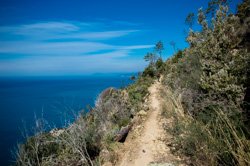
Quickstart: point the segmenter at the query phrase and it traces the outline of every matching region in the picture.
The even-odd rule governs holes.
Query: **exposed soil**
[[[160,82],[155,82],[149,89],[150,94],[148,99],[149,109],[145,118],[143,122],[139,124],[130,132],[126,141],[120,148],[118,153],[119,159],[116,165],[123,166],[140,166],[155,165],[157,162],[157,165],[173,166],[174,165],[183,165],[181,164],[176,164],[181,160],[176,156],[175,156],[170,152],[170,148],[166,144],[166,140],[171,138],[166,133],[163,128],[163,123],[167,124],[166,123],[167,119],[163,120],[161,117],[161,100],[160,93],[161,86]]]

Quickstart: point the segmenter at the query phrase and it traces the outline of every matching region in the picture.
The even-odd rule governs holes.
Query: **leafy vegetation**
[[[249,39],[250,19],[250,0],[244,0],[239,6],[236,14],[228,13],[228,1],[212,0],[205,10],[199,9],[197,18],[202,30],[195,32],[190,30],[187,40],[190,46],[183,50],[176,50],[175,42],[171,42],[175,54],[165,62],[162,60],[163,43],[159,41],[152,52],[147,53],[144,58],[149,64],[138,77],[133,76],[134,83],[123,89],[107,89],[101,93],[96,102],[95,107],[90,109],[86,114],[80,115],[74,123],[61,130],[53,130],[49,132],[42,130],[35,135],[27,139],[26,143],[19,146],[16,157],[16,165],[99,165],[106,160],[115,160],[112,150],[116,145],[114,138],[121,128],[131,124],[133,118],[142,108],[148,93],[149,86],[157,79],[163,77],[163,84],[165,88],[162,92],[167,101],[171,100],[173,104],[165,103],[162,116],[173,118],[172,126],[165,126],[166,130],[174,136],[172,147],[173,152],[186,156],[190,159],[190,165],[250,165],[250,113],[249,109],[250,95],[249,65],[250,61],[250,43]],[[192,12],[186,19],[186,23],[191,29],[194,23],[195,16]],[[103,154],[108,151],[108,157]]]
[[[131,125],[131,121],[135,114],[142,109],[144,100],[148,93],[148,87],[152,84],[155,77],[155,72],[151,77],[148,73],[145,75],[139,75],[138,78],[132,77],[135,82],[124,89],[120,89],[108,88],[101,93],[97,99],[94,108],[90,108],[87,113],[81,113],[74,123],[69,123],[67,127],[62,129],[54,129],[49,132],[45,131],[43,123],[37,123],[38,125],[34,136],[28,137],[26,142],[18,146],[18,150],[16,152],[16,165],[20,166],[35,165],[43,166],[52,165],[99,165],[107,160],[115,160],[115,157],[112,152],[113,148],[116,144],[115,137],[122,128]],[[109,151],[104,158],[103,155],[105,151]]]
[[[202,30],[195,33],[191,30],[187,39],[191,47],[179,52],[166,62],[167,71],[164,74],[164,82],[167,87],[171,87],[173,92],[178,96],[181,96],[181,100],[171,115],[174,119],[174,125],[166,130],[172,131],[175,138],[175,151],[190,157],[192,165],[250,165],[249,107],[245,106],[249,104],[249,97],[247,97],[249,92],[249,65],[250,59],[249,46],[245,39],[249,34],[249,22],[245,23],[249,18],[249,1],[244,1],[239,5],[237,14],[229,14],[227,5],[221,5],[226,3],[219,1],[210,1],[209,8],[205,10],[199,9],[197,18]],[[186,113],[184,117],[177,113],[181,111],[179,110]],[[206,15],[212,12],[212,18]],[[244,29],[242,23],[246,24]]]

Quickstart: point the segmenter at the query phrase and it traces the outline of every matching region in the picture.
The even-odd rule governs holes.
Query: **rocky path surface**
[[[161,102],[160,91],[161,85],[159,82],[155,82],[149,89],[150,94],[148,100],[149,98],[149,110],[147,113],[145,121],[140,125],[142,129],[139,134],[131,133],[132,137],[128,137],[124,145],[124,149],[120,155],[121,156],[117,164],[117,165],[122,166],[142,166],[153,165],[175,166],[174,161],[179,160],[174,156],[172,155],[169,148],[163,140],[167,139],[166,133],[163,128],[163,123],[161,117]]]

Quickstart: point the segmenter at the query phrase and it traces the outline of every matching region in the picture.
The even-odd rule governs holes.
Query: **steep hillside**
[[[73,124],[61,130],[55,129],[50,132],[43,131],[39,125],[37,134],[27,139],[27,142],[18,148],[16,165],[129,165],[246,165],[250,165],[250,125],[249,94],[249,66],[250,60],[249,45],[250,13],[250,0],[244,0],[238,7],[237,14],[229,13],[227,1],[212,0],[208,9],[199,9],[197,17],[201,30],[197,32],[190,30],[187,40],[189,44],[188,48],[177,52],[165,62],[161,58],[164,43],[158,42],[153,52],[146,55],[144,59],[150,63],[143,72],[134,77],[135,82],[126,88],[120,89],[109,88],[102,92],[96,102],[95,107],[90,109],[87,113],[82,113]]]

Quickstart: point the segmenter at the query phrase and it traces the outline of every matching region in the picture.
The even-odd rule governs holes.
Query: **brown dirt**
[[[149,108],[150,108],[144,120],[141,124],[135,126],[133,130],[130,132],[128,137],[125,143],[119,148],[118,156],[118,162],[114,165],[125,166],[140,166],[155,165],[152,163],[160,163],[167,166],[179,165],[175,164],[181,160],[172,154],[169,147],[166,144],[166,140],[171,138],[166,133],[163,128],[163,123],[170,123],[165,120],[161,119],[161,98],[159,93],[161,86],[160,82],[155,82],[149,89],[150,94],[148,99]]]

